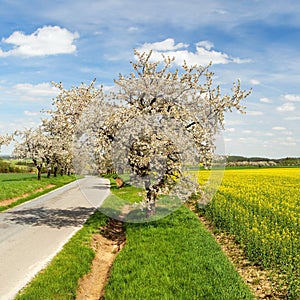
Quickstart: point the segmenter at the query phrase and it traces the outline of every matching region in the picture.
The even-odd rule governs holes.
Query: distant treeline
[[[0,157],[0,173],[19,173],[28,172],[32,172],[33,170],[32,164],[28,164],[26,165],[23,163],[22,162],[14,164],[12,163],[8,160],[4,160],[3,157]]]
[[[273,167],[278,166],[276,167],[285,166],[300,166],[300,158],[290,157],[283,158],[277,159],[273,159],[261,157],[255,157],[233,156],[228,156],[226,165],[229,167]],[[0,173],[13,173],[32,172],[35,170],[33,162],[28,161],[15,161],[14,157],[6,156],[0,156]],[[45,166],[42,171],[43,173],[47,172]]]
[[[277,159],[273,159],[261,157],[254,157],[234,156],[228,156],[227,159],[227,164],[232,165],[241,163],[246,164],[248,163],[249,165],[257,163],[263,163],[267,165],[274,166],[300,166],[300,157],[289,157]]]

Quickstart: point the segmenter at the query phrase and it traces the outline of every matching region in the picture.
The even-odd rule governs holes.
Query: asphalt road
[[[96,177],[87,177],[78,180],[38,198],[6,211],[0,214],[0,300],[6,300],[13,299],[20,289],[24,287],[40,270],[44,268],[61,249],[66,242],[78,231],[86,220],[104,200],[109,195],[109,181]]]

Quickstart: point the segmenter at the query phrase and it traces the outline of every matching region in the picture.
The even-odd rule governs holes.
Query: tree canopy
[[[214,156],[215,135],[224,128],[224,113],[235,109],[244,113],[244,108],[240,102],[249,95],[250,91],[241,90],[240,80],[233,84],[231,95],[221,95],[220,86],[213,86],[213,74],[210,70],[210,66],[188,66],[185,62],[180,68],[174,69],[172,58],[162,56],[162,61],[152,61],[151,56],[153,52],[141,53],[134,51],[136,62],[131,62],[133,70],[128,77],[121,74],[115,82],[118,91],[108,95],[102,94],[100,100],[93,102],[83,114],[77,129],[77,151],[86,153],[87,165],[90,169],[92,165],[105,172],[105,165],[119,173],[130,174],[129,183],[142,187],[144,191],[144,204],[148,216],[155,213],[155,204],[161,194],[166,194],[185,199],[197,189],[197,183],[186,170],[188,166],[203,163],[208,168]]]

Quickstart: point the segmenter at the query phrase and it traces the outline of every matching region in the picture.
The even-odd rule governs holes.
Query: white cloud
[[[263,115],[263,112],[259,111],[246,111],[246,114],[253,116],[259,116]]]
[[[139,31],[139,28],[134,26],[132,26],[128,28],[128,31],[131,32],[135,32]]]
[[[256,85],[260,85],[260,81],[259,81],[255,79],[251,79],[250,82],[251,84]]]
[[[98,36],[98,35],[102,35],[104,33],[101,31],[97,31],[93,32],[93,35]]]
[[[201,41],[196,44],[196,52],[191,52],[186,49],[190,45],[182,43],[175,44],[174,39],[170,38],[160,42],[150,43],[144,43],[140,48],[136,49],[141,52],[149,52],[152,48],[152,60],[162,60],[162,53],[171,57],[175,57],[175,63],[181,66],[185,60],[188,65],[192,65],[196,64],[201,65],[206,65],[212,61],[214,65],[215,64],[227,64],[232,62],[235,63],[243,63],[250,62],[250,60],[231,57],[225,53],[216,51],[211,49],[214,45],[209,41]]]
[[[220,15],[224,15],[228,14],[228,11],[226,10],[220,9],[216,9],[214,10],[213,11],[213,12]]]
[[[300,141],[300,140],[293,137],[288,137],[285,139],[289,142],[295,142],[295,143]]]
[[[224,122],[225,125],[228,126],[241,125],[242,123],[242,121],[240,120],[231,120],[225,119]]]
[[[258,139],[254,137],[249,136],[247,137],[241,137],[240,136],[239,141],[244,142],[249,142],[253,143],[254,141],[254,143],[258,142]]]
[[[300,102],[300,95],[292,94],[287,94],[283,96],[284,100],[294,102]]]
[[[10,36],[6,39],[2,38],[2,42],[13,45],[13,49],[7,51],[3,51],[0,47],[0,57],[15,56],[30,57],[37,56],[41,56],[61,54],[72,53],[76,51],[76,47],[73,43],[75,39],[79,37],[78,33],[73,33],[64,28],[60,28],[59,26],[46,26],[37,29],[33,34],[27,35],[20,31],[16,31]]]
[[[285,112],[290,112],[295,110],[296,108],[294,104],[289,102],[288,103],[284,103],[283,105],[276,108],[278,110],[276,111]]]
[[[206,41],[201,41],[197,43],[196,42],[196,47],[202,47],[208,50],[209,50],[214,47],[214,44],[209,41],[205,40]]]
[[[290,117],[283,118],[285,119],[283,120],[292,121],[300,120],[300,116],[292,116]]]
[[[274,130],[279,131],[287,130],[286,129],[285,127],[278,126],[276,126],[271,128]]]
[[[21,84],[16,84],[14,87],[16,90],[29,95],[48,96],[54,96],[58,94],[59,90],[55,87],[53,86],[49,83],[42,83],[34,85],[29,83],[19,83]]]
[[[104,93],[111,93],[109,92],[118,93],[120,91],[120,87],[116,85],[103,85],[105,86],[100,85],[96,87],[100,89],[102,87]]]
[[[148,43],[143,44],[138,50],[144,52],[149,52],[150,50],[157,51],[170,51],[186,48],[190,45],[187,44],[179,43],[175,45],[175,40],[170,38],[160,42]]]
[[[231,142],[233,140],[230,138],[224,138],[224,142]]]
[[[235,132],[235,128],[227,128],[226,131],[229,132]]]
[[[264,98],[260,98],[260,102],[267,103],[272,103],[272,100],[266,97],[262,97]]]
[[[42,83],[34,85],[29,83],[20,83],[15,85],[6,93],[11,94],[18,96],[19,99],[27,101],[41,101],[45,99],[49,100],[50,99],[57,96],[59,92],[60,91],[49,83]]]
[[[27,110],[25,110],[24,113],[26,116],[36,116],[40,114],[39,112],[31,112]]]
[[[282,141],[284,142],[280,142],[278,143],[284,146],[290,146],[288,147],[293,146],[297,146],[297,143],[296,142],[292,142],[286,141],[288,142]]]
[[[287,135],[293,135],[293,132],[291,131],[285,131],[284,134]]]
[[[0,133],[11,133],[17,130],[20,131],[24,130],[25,128],[38,127],[36,126],[40,125],[41,121],[39,117],[34,118],[32,117],[22,115],[17,118],[17,121],[12,121],[10,122],[8,121],[2,124],[4,124],[3,128],[5,129],[0,131]],[[2,125],[0,124],[0,129]]]

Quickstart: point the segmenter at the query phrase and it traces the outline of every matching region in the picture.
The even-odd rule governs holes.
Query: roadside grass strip
[[[98,233],[100,227],[105,225],[108,219],[106,216],[97,211],[85,222],[83,228],[76,233],[46,268],[37,275],[19,294],[16,298],[16,300],[50,300],[57,299],[64,300],[75,299],[79,279],[90,271],[91,266],[95,253],[90,247],[90,243],[93,233]]]
[[[105,199],[104,203],[100,206],[100,211],[109,216],[113,218],[121,220],[126,223],[127,222],[131,223],[136,222],[142,223],[151,221],[151,222],[166,216],[168,215],[178,208],[182,204],[179,198],[175,199],[164,195],[160,195],[156,203],[156,214],[150,217],[146,217],[145,212],[141,210],[141,202],[143,201],[142,188],[129,185],[125,183],[122,188],[118,188],[115,179],[111,176],[107,175],[106,178],[109,178],[110,182],[110,188],[111,194]],[[129,211],[124,213],[124,209],[126,212],[126,207],[129,208]]]
[[[125,184],[122,188],[118,188],[115,179],[110,175],[104,176],[110,180],[110,188],[111,194],[107,197],[102,205],[101,204],[100,211],[103,213],[115,219],[119,219],[120,215],[122,214],[122,210],[125,205],[133,205],[134,203],[138,203],[142,201],[142,197],[139,196],[140,188],[135,187]]]
[[[0,212],[13,207],[37,197],[63,186],[77,179],[75,176],[64,176],[52,177],[48,178],[43,174],[41,181],[37,180],[37,176],[35,174],[21,173],[0,173],[0,208]],[[16,200],[11,203],[7,205],[1,205],[6,200],[16,198]]]
[[[208,231],[203,226],[193,212],[183,206],[167,217],[151,223],[136,224],[130,223],[126,224],[126,245],[118,255],[114,263],[110,277],[105,289],[105,300],[128,299],[132,300],[179,299],[255,299],[249,289]]]

